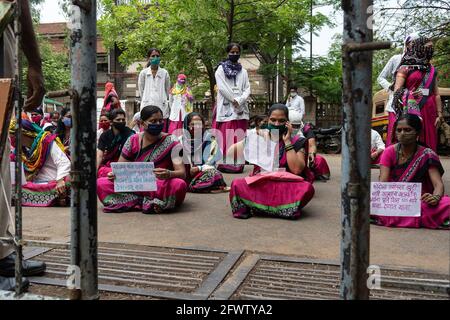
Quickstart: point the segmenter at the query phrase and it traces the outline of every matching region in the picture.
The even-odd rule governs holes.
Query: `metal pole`
[[[16,283],[15,292],[17,296],[21,295],[23,293],[22,286],[23,279],[22,250],[22,207],[21,203],[22,197],[22,143],[21,135],[22,125],[21,121],[22,111],[22,102],[20,88],[20,63],[19,50],[21,31],[21,27],[19,19],[21,12],[20,0],[15,3],[14,35],[15,33],[14,72],[14,99],[16,119],[16,142],[15,183],[15,189],[16,193],[15,198],[15,235],[14,244],[16,256],[15,263],[15,277]]]
[[[73,93],[72,106],[72,116],[73,126],[71,134],[72,178],[72,188],[71,261],[73,266],[79,267],[81,276],[80,283],[80,290],[73,292],[72,298],[88,300],[98,299],[97,224],[96,167],[96,69],[96,0],[73,0],[72,14],[71,43],[72,84]]]
[[[341,187],[342,197],[341,218],[342,230],[341,253],[341,287],[340,294],[342,299],[369,299],[369,290],[367,286],[367,269],[369,265],[369,250],[370,228],[369,222],[370,161],[370,124],[372,85],[371,79],[372,67],[372,52],[352,52],[343,48],[343,113],[344,117],[342,141],[342,176]],[[372,0],[342,0],[342,6],[344,13],[344,30],[343,35],[344,47],[350,42],[355,43],[371,42],[373,38],[372,30],[367,27],[368,18],[367,8],[372,5]]]

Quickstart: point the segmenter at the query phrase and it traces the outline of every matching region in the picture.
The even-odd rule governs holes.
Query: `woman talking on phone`
[[[236,179],[232,182],[230,196],[232,210],[234,218],[246,219],[258,214],[290,219],[298,219],[301,214],[301,210],[313,198],[314,190],[312,184],[304,180],[301,176],[306,167],[306,157],[304,148],[302,147],[304,143],[298,135],[292,136],[292,126],[289,122],[289,112],[287,106],[280,104],[275,104],[269,109],[267,129],[254,129],[255,132],[266,140],[271,139],[277,143],[279,154],[279,166],[282,170],[268,174],[263,174],[261,168],[255,165],[252,181],[248,181],[244,178]],[[227,157],[243,160],[246,139],[232,146],[228,151]]]

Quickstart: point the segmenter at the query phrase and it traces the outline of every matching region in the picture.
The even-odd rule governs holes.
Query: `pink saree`
[[[151,214],[156,212],[169,211],[179,206],[183,203],[186,193],[187,186],[184,180],[176,178],[165,180],[161,180],[157,179],[157,192],[117,193],[114,192],[114,182],[104,178],[97,179],[97,193],[100,200],[104,206],[104,212],[113,212],[117,213],[131,211],[141,211],[145,214]],[[141,150],[140,141],[142,133],[131,136],[125,144],[122,150],[122,155],[126,160],[134,162],[154,162],[156,168],[173,169],[171,155],[173,148],[179,145],[178,139],[172,135],[165,135],[157,142]]]
[[[428,173],[429,168],[436,167],[442,175],[444,171],[439,159],[435,152],[431,149],[419,146],[415,155],[410,161],[402,165],[398,165],[397,148],[398,144],[388,147],[383,153],[380,164],[390,168],[390,173],[389,182],[411,182],[422,183],[422,194],[427,193],[433,194],[433,186]],[[442,228],[444,224],[448,222],[450,214],[450,197],[444,195],[437,206],[431,206],[423,202],[421,206],[421,217],[389,217],[372,215],[371,217],[377,225],[392,227],[424,228],[437,229]]]
[[[307,205],[314,195],[315,191],[311,183],[307,182],[301,177],[295,176],[289,172],[286,153],[284,147],[284,143],[280,141],[280,168],[286,168],[288,174],[276,173],[271,175],[261,174],[258,166],[254,169],[253,180],[249,181],[245,178],[236,179],[232,182],[230,196],[231,206],[234,218],[248,218],[254,215],[265,215],[289,219],[298,219],[301,214],[301,209]],[[297,150],[301,144],[297,136],[293,142],[295,150]],[[258,176],[265,175],[264,179]]]
[[[427,73],[423,71],[417,70],[410,71],[406,79],[405,88],[410,92],[416,91],[420,88],[425,88],[429,89],[429,94],[428,98],[424,97],[416,97],[417,103],[422,103],[420,110],[420,115],[418,114],[423,120],[422,125],[423,127],[419,139],[419,141],[436,152],[437,151],[438,139],[437,129],[434,123],[435,123],[437,116],[436,96],[434,92],[434,81],[436,77],[436,69],[431,65],[431,70]],[[395,114],[389,112],[389,120],[387,140],[387,146],[397,142],[396,140],[395,133],[393,132],[395,120]],[[403,105],[406,106],[408,102],[407,100],[412,98],[412,96],[403,96]]]

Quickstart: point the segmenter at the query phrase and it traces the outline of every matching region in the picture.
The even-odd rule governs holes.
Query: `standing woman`
[[[159,49],[151,48],[148,53],[148,62],[147,67],[140,72],[138,80],[138,86],[141,99],[141,110],[145,107],[151,105],[159,107],[163,113],[164,125],[163,132],[168,132],[168,127],[170,112],[169,104],[170,90],[171,87],[170,82],[170,77],[168,71],[160,66],[161,60],[161,53]]]
[[[103,108],[102,109],[101,114],[108,113],[115,109],[117,109],[121,108],[119,97],[116,91],[113,83],[109,82],[107,82],[105,86],[105,92]]]
[[[222,149],[225,155],[228,147],[242,140],[245,136],[246,131],[248,127],[249,113],[247,102],[251,92],[248,74],[246,69],[238,62],[242,51],[240,45],[236,43],[232,43],[227,46],[226,50],[229,58],[220,64],[215,74],[218,90],[217,97],[216,120],[216,128],[221,131],[223,139]],[[243,171],[245,165],[228,165],[219,165],[219,169],[224,172],[238,173]],[[241,132],[233,134],[237,130]]]
[[[269,175],[261,173],[261,169],[256,165],[251,181],[245,178],[234,179],[231,186],[230,200],[233,216],[240,219],[246,219],[258,214],[290,219],[298,219],[301,214],[301,210],[312,198],[315,192],[313,186],[301,176],[306,168],[307,159],[305,154],[304,141],[298,135],[292,136],[293,127],[289,122],[289,112],[287,106],[276,104],[270,108],[268,115],[268,129],[252,129],[266,139],[279,139],[277,143],[279,152],[279,167],[284,168],[286,172],[274,172]],[[245,146],[247,138],[231,147],[228,152],[228,156],[243,157]]]
[[[186,84],[187,78],[184,74],[180,74],[177,79],[177,83],[175,85],[171,90],[170,97],[170,104],[171,108],[169,130],[168,128],[168,133],[171,134],[178,129],[182,129],[184,120],[187,114],[191,113],[193,110],[193,105],[192,105],[194,98],[191,91],[190,87]],[[183,131],[179,130],[179,134],[176,136],[181,136]]]
[[[396,78],[393,85],[394,89],[394,99],[393,103],[397,118],[407,109],[409,113],[415,114],[421,117],[423,122],[423,127],[420,136],[419,141],[436,152],[437,151],[438,137],[437,132],[439,124],[444,120],[443,115],[442,103],[438,88],[437,71],[430,61],[433,55],[433,44],[427,37],[421,37],[412,41],[405,54],[396,73]],[[387,134],[394,139],[395,137],[391,132]]]
[[[63,145],[65,149],[65,154],[70,155],[71,130],[72,126],[72,118],[70,109],[66,108],[64,108],[61,112],[61,116],[59,121],[58,122],[58,126],[56,132],[56,133],[63,144]]]
[[[159,213],[173,209],[179,206],[183,203],[186,193],[187,186],[184,180],[186,176],[184,165],[177,148],[182,149],[177,137],[162,132],[164,124],[162,110],[155,106],[148,106],[141,110],[141,117],[145,131],[131,136],[126,142],[122,149],[122,153],[118,162],[153,162],[155,167],[154,172],[156,177],[157,191],[149,192],[119,193],[114,193],[114,175],[111,171],[107,177],[97,179],[97,190],[98,196],[104,207],[104,212],[122,212],[139,210],[146,214]]]

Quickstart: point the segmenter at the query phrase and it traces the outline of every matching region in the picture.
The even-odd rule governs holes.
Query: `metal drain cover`
[[[98,249],[98,269],[99,289],[106,291],[135,294],[173,299],[207,299],[240,257],[243,252],[234,252],[230,253],[217,251],[211,251],[196,249],[167,248],[105,243],[100,243]],[[51,249],[37,256],[32,259],[43,261],[47,264],[46,274],[42,277],[30,278],[31,283],[66,286],[67,272],[70,262],[70,251],[66,249]]]
[[[306,259],[300,259],[285,257],[252,255],[244,260],[241,268],[237,268],[232,276],[213,294],[212,299],[250,300],[255,299],[261,300],[265,299],[274,300],[278,299],[291,300],[322,300],[339,299],[340,281],[340,266],[332,263]],[[381,290],[371,290],[370,299],[376,299],[391,300],[400,299],[404,300],[449,299],[449,275],[413,271],[406,269],[381,267]]]

